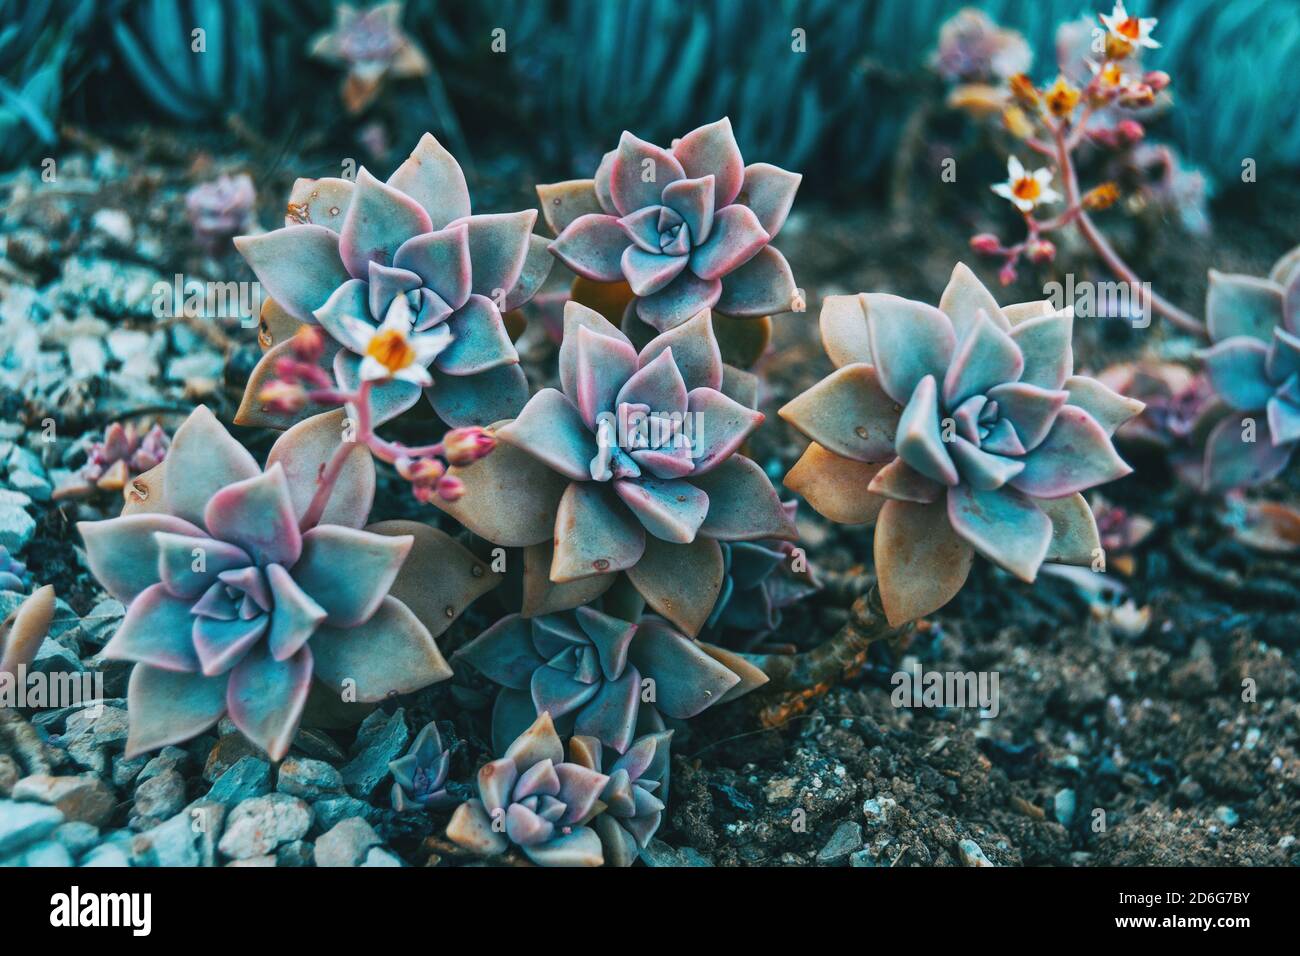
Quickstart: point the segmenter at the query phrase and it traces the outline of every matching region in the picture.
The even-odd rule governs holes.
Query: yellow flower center
[[[403,333],[392,329],[379,331],[371,340],[366,349],[367,356],[374,358],[391,373],[395,373],[411,365],[416,360],[416,354]]]
[[[1123,81],[1123,72],[1119,65],[1114,63],[1108,63],[1101,72],[1102,81],[1109,86],[1119,86]]]
[[[1126,38],[1131,41],[1136,40],[1140,38],[1140,25],[1139,18],[1131,16],[1119,24],[1116,31]]]
[[[1031,177],[1024,177],[1015,181],[1012,187],[1013,194],[1019,199],[1031,201],[1036,201],[1041,194],[1041,187],[1038,181]]]

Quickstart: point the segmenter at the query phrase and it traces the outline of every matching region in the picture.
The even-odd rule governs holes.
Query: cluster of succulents
[[[1047,301],[1001,306],[966,266],[958,264],[937,308],[888,294],[828,297],[821,313],[821,337],[837,371],[781,409],[781,415],[813,442],[786,478],[786,484],[830,520],[847,523],[875,522],[874,554],[882,604],[892,624],[930,614],[947,603],[965,583],[975,552],[1030,583],[1044,562],[1091,565],[1099,545],[1095,520],[1081,492],[1129,473],[1110,441],[1115,428],[1141,410],[1141,403],[1117,394],[1093,378],[1073,374],[1072,309],[1057,311]]]
[[[135,423],[112,422],[105,430],[102,440],[93,442],[88,449],[86,463],[54,492],[56,497],[84,497],[97,492],[121,492],[138,476],[158,466],[166,457],[170,444],[170,439],[160,425],[155,423],[142,433]]]

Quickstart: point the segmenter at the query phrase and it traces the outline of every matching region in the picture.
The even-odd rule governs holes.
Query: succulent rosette
[[[498,753],[541,713],[550,713],[562,733],[589,736],[620,753],[626,752],[637,734],[664,729],[663,717],[686,720],[717,704],[735,699],[767,681],[761,670],[733,654],[690,640],[657,616],[647,616],[634,623],[589,607],[578,607],[575,612],[526,618],[514,613],[505,617],[456,653],[454,660],[464,660],[501,687],[493,711],[493,741]]]
[[[544,214],[557,237],[550,247],[553,254],[582,278],[600,283],[627,282],[635,299],[627,308],[660,333],[682,324],[706,308],[734,317],[758,317],[795,308],[796,287],[789,265],[779,251],[769,245],[784,224],[802,177],[767,163],[744,164],[728,118],[692,130],[665,149],[624,131],[617,148],[604,156],[594,178],[537,186]]]
[[[764,416],[725,393],[724,371],[708,310],[650,341],[639,353],[621,331],[592,310],[571,301],[566,307],[566,329],[559,357],[561,389],[547,388],[536,393],[516,419],[494,426],[499,445],[490,457],[452,472],[464,480],[466,494],[455,502],[437,503],[477,534],[497,544],[533,548],[524,556],[525,615],[574,607],[602,594],[621,570],[652,609],[692,637],[699,632],[721,591],[725,569],[719,541],[795,538],[795,528],[762,468],[736,451]]]
[[[394,810],[401,812],[425,809],[443,809],[456,804],[456,799],[446,788],[450,759],[450,754],[444,749],[435,723],[429,722],[418,734],[406,754],[388,764],[395,781],[391,790],[391,802]]]
[[[319,34],[312,40],[309,51],[311,56],[347,67],[347,71],[341,91],[344,104],[349,113],[356,114],[365,110],[378,96],[386,79],[424,76],[430,72],[430,64],[424,52],[401,27],[404,4],[400,2],[385,2],[362,10],[349,3],[339,2],[335,8],[335,22],[332,29]]]
[[[1094,516],[1080,492],[1130,473],[1112,446],[1113,429],[1142,410],[1142,404],[1115,393],[1094,379],[1073,374],[1072,309],[1057,311],[1046,301],[1001,307],[967,267],[958,264],[937,308],[888,294],[827,297],[821,315],[822,339],[836,371],[782,408],[779,414],[813,441],[784,481],[824,516],[843,523],[875,522],[874,553],[881,599],[891,625],[911,620],[943,607],[964,584],[976,551],[1024,581],[1033,581],[1042,563],[1088,564],[1099,546]]]
[[[367,450],[359,445],[345,460],[319,521],[304,523],[320,472],[339,440],[342,412],[327,413],[296,425],[277,440],[264,471],[202,405],[178,429],[160,476],[151,472],[147,507],[110,520],[79,523],[90,570],[110,594],[127,605],[125,619],[103,652],[106,658],[134,662],[128,689],[130,728],[127,752],[134,755],[193,738],[228,714],[240,731],[275,760],[284,756],[294,738],[313,682],[336,699],[370,703],[413,691],[451,676],[434,639],[469,601],[497,582],[474,558],[441,533],[412,522],[391,522],[363,529],[375,488],[374,466]]]
[[[515,844],[535,863],[542,866],[600,866],[604,861],[600,836],[586,824],[604,808],[599,798],[611,778],[586,766],[564,760],[564,749],[549,714],[543,713],[508,747],[504,756],[483,766],[477,774],[478,797],[458,806],[448,826],[446,836],[458,845],[484,856],[499,856]]]
[[[671,731],[640,736],[628,750],[614,761],[608,771],[609,780],[599,798],[606,807],[590,824],[601,839],[605,866],[631,866],[659,828],[668,797]],[[584,736],[574,736],[569,743],[570,760],[601,774],[604,755],[600,739]]]
[[[320,325],[331,337],[325,354],[341,387],[355,391],[368,358],[383,363],[386,351],[412,343],[373,334],[389,321],[402,324],[409,338],[446,346],[423,350],[422,361],[431,363],[433,384],[424,390],[438,416],[452,426],[483,425],[516,414],[528,398],[528,385],[501,314],[528,301],[544,281],[552,263],[541,237],[532,237],[536,211],[473,215],[464,175],[456,160],[429,134],[425,134],[408,159],[383,183],[362,167],[354,181],[339,178],[299,179],[293,187],[283,228],[234,240],[271,300],[262,308],[267,337],[274,342],[251,376],[237,422],[281,428],[294,420],[268,407],[259,397],[280,359],[290,357],[289,339],[300,323]],[[372,397],[377,423],[387,420],[416,404],[423,383],[392,377],[374,386]]]
[[[1280,259],[1267,278],[1210,272],[1206,311],[1208,330],[1214,345],[1201,353],[1210,383],[1223,402],[1232,409],[1208,436],[1205,457],[1206,486],[1220,489],[1263,484],[1283,471],[1300,442],[1300,247]]]
[[[795,566],[796,548],[790,541],[762,540],[749,542],[722,542],[725,571],[723,589],[706,625],[705,635],[748,651],[781,626],[783,609],[820,590],[821,586],[806,559],[800,569]],[[783,504],[793,521],[798,503],[791,501]]]

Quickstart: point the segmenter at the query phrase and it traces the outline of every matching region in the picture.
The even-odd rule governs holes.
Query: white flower
[[[1008,158],[1008,180],[1004,183],[999,183],[991,187],[994,192],[1016,205],[1022,212],[1029,213],[1039,204],[1057,202],[1062,197],[1051,186],[1053,174],[1049,168],[1040,168],[1031,173],[1025,170],[1018,158],[1013,155]]]
[[[1111,61],[1100,63],[1088,57],[1086,62],[1094,77],[1099,76],[1103,87],[1110,88],[1122,88],[1136,83],[1139,79],[1125,72],[1119,62]]]
[[[446,325],[439,325],[426,332],[413,332],[411,325],[412,313],[405,297],[398,295],[388,310],[383,323],[377,327],[354,317],[343,317],[342,321],[349,333],[349,346],[363,357],[358,371],[362,381],[376,381],[392,379],[407,381],[422,387],[430,387],[434,382],[427,368],[433,359],[450,345],[453,337]]]
[[[1109,18],[1105,13],[1099,14],[1100,20],[1112,35],[1132,45],[1154,49],[1161,45],[1151,38],[1151,33],[1158,22],[1157,18],[1141,18],[1129,16],[1122,0],[1116,0],[1113,11]]]

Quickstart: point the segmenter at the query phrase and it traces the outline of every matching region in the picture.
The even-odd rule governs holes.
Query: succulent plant
[[[749,650],[780,627],[783,609],[818,591],[820,584],[803,554],[790,541],[774,540],[722,542],[725,576],[722,591],[705,627],[705,634],[711,638],[716,634],[718,641]],[[790,517],[794,521],[797,502],[783,503]]]
[[[0,625],[0,677],[19,678],[21,670],[30,667],[48,633],[55,608],[55,594],[53,586],[45,585],[26,598]]]
[[[1017,31],[999,27],[985,12],[974,8],[964,8],[945,21],[940,27],[938,45],[931,57],[931,66],[948,82],[986,82],[992,80],[1005,80],[1016,74],[1026,72],[1031,64],[1033,55],[1025,38]]]
[[[0,544],[0,591],[8,591],[22,593],[26,591],[29,584],[29,577],[25,563],[10,553],[6,546]]]
[[[604,863],[601,838],[586,824],[604,808],[599,799],[611,777],[581,764],[564,760],[564,749],[549,714],[543,713],[511,744],[503,757],[485,764],[477,774],[478,797],[458,806],[448,826],[446,835],[459,846],[484,856],[499,856],[516,845],[535,863],[542,866],[598,866]]]
[[[304,522],[320,471],[339,441],[340,413],[327,413],[302,423],[279,437],[263,470],[202,405],[182,425],[146,503],[112,520],[79,523],[90,569],[107,591],[128,606],[124,621],[103,652],[106,658],[135,662],[128,688],[130,727],[127,751],[134,755],[192,738],[227,714],[246,737],[276,760],[284,757],[297,730],[313,681],[336,698],[368,703],[416,690],[451,675],[433,639],[468,602],[496,582],[469,555],[440,533],[405,521],[363,528],[374,493],[374,467],[368,451],[359,447],[345,460],[319,522]]]
[[[450,762],[449,752],[444,750],[435,722],[430,722],[419,732],[405,755],[389,763],[389,768],[395,780],[390,794],[393,809],[400,812],[430,808],[442,809],[457,803],[456,798],[445,788]]]
[[[802,176],[762,162],[745,166],[727,117],[687,133],[666,150],[624,131],[617,149],[605,154],[594,178],[537,186],[546,221],[558,235],[549,250],[581,277],[598,283],[627,282],[635,299],[627,308],[659,333],[677,327],[707,308],[735,317],[757,317],[793,309],[797,292],[788,262],[768,243],[778,234],[789,212]]]
[[[244,172],[233,177],[223,174],[216,179],[194,186],[185,196],[186,211],[196,240],[209,252],[224,251],[235,235],[247,232],[253,225],[256,193],[251,177]]]
[[[348,70],[342,86],[342,100],[349,113],[356,114],[365,110],[379,94],[385,80],[424,76],[430,71],[430,64],[422,49],[401,29],[403,2],[384,2],[363,11],[348,3],[338,3],[335,8],[335,23],[332,29],[321,33],[312,40],[310,50],[311,56],[345,66]]]
[[[1300,247],[1280,258],[1267,279],[1211,271],[1206,306],[1208,330],[1214,345],[1201,353],[1209,380],[1217,394],[1232,410],[1207,437],[1205,476],[1209,488],[1224,488],[1259,485],[1278,475],[1286,466],[1300,441]]]
[[[566,592],[566,600],[549,600],[549,611],[585,604],[614,582],[615,573],[623,570],[649,606],[690,636],[699,633],[723,586],[724,563],[719,541],[795,538],[794,526],[762,468],[736,451],[763,416],[718,389],[728,389],[708,310],[652,340],[638,353],[625,335],[594,311],[572,301],[566,306],[565,333],[559,356],[561,389],[547,388],[536,393],[516,419],[494,427],[499,445],[490,456],[464,469],[451,469],[464,478],[466,494],[454,503],[436,502],[481,537],[504,546],[535,547],[525,560],[525,614],[542,613],[528,595],[553,590]]]
[[[259,235],[237,237],[234,241],[272,300],[262,310],[282,332],[251,375],[237,422],[284,427],[295,419],[261,402],[260,391],[274,377],[277,362],[292,355],[291,335],[301,323],[321,325],[331,338],[324,353],[342,389],[356,390],[367,358],[390,365],[412,347],[411,336],[451,337],[441,350],[426,349],[424,362],[432,361],[438,375],[426,393],[437,414],[451,426],[484,425],[518,413],[528,396],[528,385],[501,314],[532,298],[552,266],[543,239],[531,237],[536,211],[472,216],[464,174],[454,158],[429,134],[425,134],[408,159],[383,183],[362,168],[355,179],[299,179],[293,186],[284,227]],[[412,406],[420,398],[421,384],[392,377],[374,386],[375,423],[384,422]],[[405,327],[394,334],[385,322]]]
[[[658,830],[667,801],[670,765],[669,748],[672,731],[641,736],[609,767],[609,780],[599,798],[606,808],[590,823],[601,841],[605,866],[630,867]],[[575,736],[569,742],[570,760],[599,773],[603,772],[603,752],[601,741],[593,737]]]
[[[549,713],[563,732],[589,736],[620,753],[626,752],[637,734],[664,729],[663,718],[690,719],[710,707],[743,695],[766,681],[762,671],[737,656],[685,638],[659,617],[647,616],[634,622],[588,607],[578,607],[575,612],[526,618],[514,613],[502,619],[456,653],[454,660],[464,659],[501,688],[493,712],[493,743],[499,753],[541,713]]]
[[[838,370],[782,408],[779,414],[813,441],[784,481],[827,518],[847,524],[875,521],[874,550],[881,600],[891,625],[914,619],[942,607],[963,586],[976,551],[1025,581],[1033,581],[1043,561],[1087,565],[1099,545],[1094,517],[1080,492],[1123,476],[1131,470],[1116,454],[1110,437],[1116,427],[1141,410],[1141,403],[1118,395],[1094,379],[1073,374],[1072,309],[1056,312],[1047,301],[1001,307],[968,268],[958,264],[937,308],[888,294],[827,297],[821,313],[822,342]]]
[[[170,441],[165,431],[156,423],[143,435],[133,423],[113,422],[106,428],[103,439],[90,445],[85,464],[55,491],[55,498],[87,496],[97,491],[120,492],[136,477],[159,465],[166,457]]]

